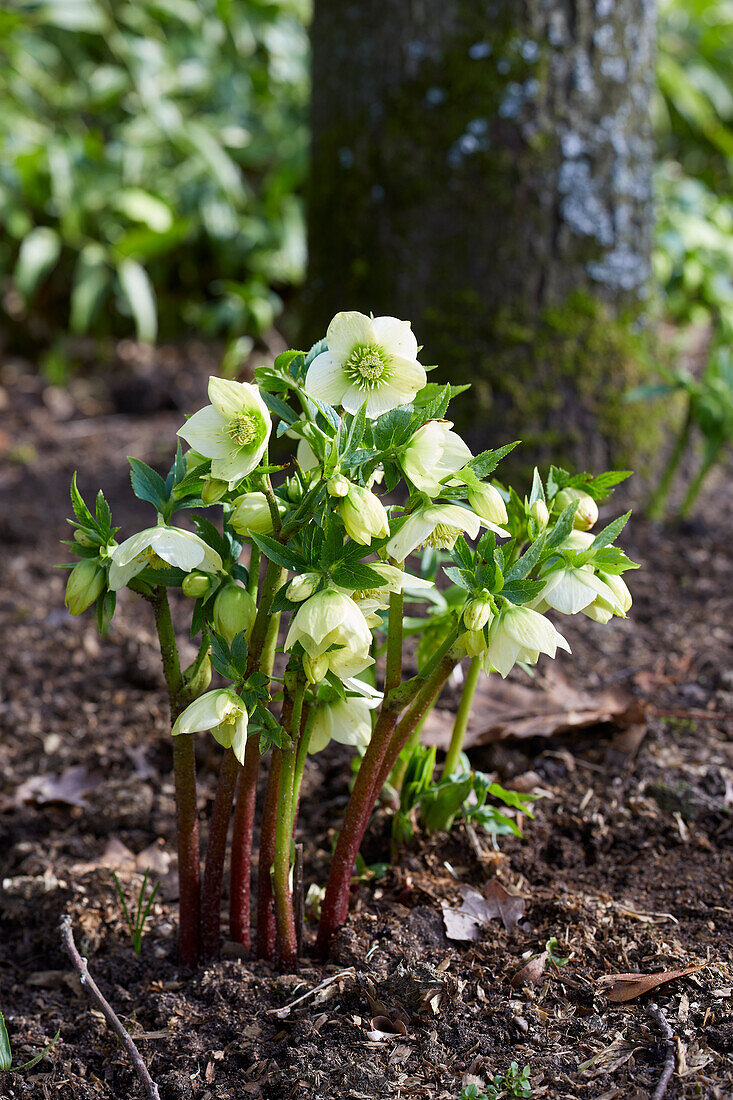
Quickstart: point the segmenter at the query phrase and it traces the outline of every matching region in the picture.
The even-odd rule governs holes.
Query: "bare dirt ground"
[[[483,745],[472,751],[474,765],[543,794],[521,840],[503,837],[498,847],[458,826],[450,837],[420,839],[381,880],[360,885],[347,924],[326,967],[306,956],[299,975],[285,978],[224,946],[222,960],[191,975],[176,965],[172,771],[163,683],[146,610],[129,594],[122,599],[109,639],[100,640],[90,618],[70,619],[63,607],[62,548],[72,470],[86,496],[102,485],[124,534],[149,521],[128,490],[126,455],[166,467],[174,430],[204,398],[206,372],[216,367],[201,347],[189,353],[116,363],[112,387],[93,377],[78,379],[69,392],[47,387],[20,364],[7,363],[0,374],[0,500],[2,676],[0,706],[0,997],[17,1064],[30,1058],[60,1029],[54,1050],[28,1073],[0,1074],[0,1099],[110,1100],[141,1095],[129,1062],[76,980],[60,947],[57,918],[68,911],[94,977],[126,1023],[166,1100],[417,1097],[456,1100],[466,1081],[487,1085],[513,1061],[530,1067],[533,1098],[650,1098],[662,1074],[667,1045],[649,1002],[658,1004],[672,1032],[676,1070],[666,1097],[733,1097],[733,667],[733,491],[728,470],[711,482],[695,525],[681,532],[633,518],[626,543],[643,568],[630,579],[635,601],[631,619],[603,628],[579,616],[567,627],[575,658],[557,662],[591,700],[618,694],[634,705],[621,728],[608,722],[576,732]],[[301,817],[308,881],[323,881],[331,839],[328,830],[346,799],[348,768],[340,752],[328,750],[309,761]],[[518,923],[491,921],[475,943],[448,940],[441,907],[460,904],[460,886],[482,887],[495,878],[524,902]],[[132,896],[147,866],[162,884],[138,958],[131,950],[111,872]],[[694,964],[702,968],[623,1003],[613,1001],[613,973],[674,971]],[[213,799],[218,748],[204,736],[198,744],[202,813]],[[567,964],[515,977],[553,936]],[[369,862],[388,859],[386,815],[377,815],[364,852]],[[482,694],[472,731],[478,734],[494,723],[491,690]],[[275,1012],[331,976],[331,984],[285,1012]],[[388,1035],[370,1022],[379,1015],[401,1020]],[[563,694],[545,665],[542,682]],[[548,733],[547,721],[523,729]]]

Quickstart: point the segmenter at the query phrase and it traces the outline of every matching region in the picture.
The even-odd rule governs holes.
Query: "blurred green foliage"
[[[733,335],[733,0],[660,0],[659,14],[658,87],[655,116],[661,162],[657,175],[657,235],[655,269],[666,295],[666,313],[678,323],[709,321],[729,340]]]
[[[56,329],[95,334],[136,332],[141,340],[174,335],[185,325],[211,335],[255,334],[270,325],[281,304],[276,290],[300,281],[304,265],[304,228],[298,192],[305,166],[307,82],[306,0],[8,0],[0,9],[0,269],[6,322],[48,333]]]

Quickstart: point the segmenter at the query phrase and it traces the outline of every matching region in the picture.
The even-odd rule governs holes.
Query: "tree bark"
[[[655,0],[316,0],[313,25],[312,172],[309,199],[309,279],[305,302],[306,336],[318,338],[335,312],[345,308],[410,318],[427,362],[441,365],[434,379],[473,382],[472,440],[484,444],[522,437],[539,458],[561,451],[569,460],[605,462],[610,438],[633,449],[639,412],[620,402],[620,393],[642,373],[638,334],[648,299],[652,222],[650,95],[654,77]]]

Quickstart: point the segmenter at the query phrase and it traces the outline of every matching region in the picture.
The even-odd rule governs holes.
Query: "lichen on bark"
[[[353,0],[316,0],[313,30],[313,167],[309,200],[310,276],[305,304],[307,336],[320,335],[332,314],[343,307],[394,313],[412,320],[427,362],[439,362],[443,376],[474,382],[476,423],[467,430],[478,444],[519,432],[527,404],[548,412],[533,435],[572,440],[574,423],[595,434],[594,458],[614,436],[627,453],[634,433],[614,390],[643,373],[645,362],[632,351],[648,305],[652,147],[648,110],[653,71],[654,7],[652,0]],[[612,329],[624,351],[610,356],[607,379],[595,359],[607,353]],[[584,450],[579,438],[565,455],[577,461]],[[556,331],[560,317],[568,319],[565,333]]]

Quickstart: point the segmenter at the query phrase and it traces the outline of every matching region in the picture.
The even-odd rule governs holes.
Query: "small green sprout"
[[[520,1073],[517,1062],[512,1062],[505,1074],[495,1074],[486,1092],[479,1092],[477,1084],[469,1084],[460,1092],[459,1100],[499,1100],[500,1097],[513,1098],[520,1100],[531,1097],[532,1091],[530,1080],[530,1068],[527,1064]]]
[[[558,968],[566,965],[569,961],[569,956],[566,957],[559,954],[559,943],[556,937],[552,936],[546,943],[546,951],[551,962]]]
[[[0,1072],[18,1072],[28,1070],[37,1065],[51,1049],[59,1038],[60,1028],[54,1037],[41,1052],[24,1064],[13,1068],[11,1046],[3,1014],[0,1011]]]
[[[150,870],[149,866],[145,872],[139,894],[133,920],[130,914],[117,874],[113,871],[113,876],[118,895],[122,905],[126,923],[129,930],[133,949],[137,956],[141,953],[143,936],[145,923],[149,914],[159,889],[160,883],[155,884],[146,902],[145,896]]]

